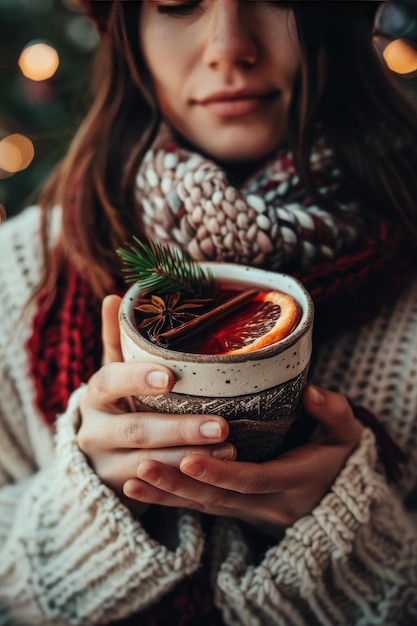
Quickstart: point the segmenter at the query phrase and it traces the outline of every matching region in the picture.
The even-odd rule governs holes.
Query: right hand
[[[119,297],[112,295],[104,298],[102,310],[103,365],[90,379],[80,402],[81,423],[77,437],[78,445],[101,480],[123,498],[123,486],[130,478],[136,478],[138,466],[144,461],[154,459],[177,468],[185,456],[195,453],[222,458],[234,459],[237,453],[232,445],[223,443],[229,434],[229,428],[226,420],[220,416],[163,414],[144,408],[131,398],[136,394],[157,395],[169,392],[175,384],[174,374],[164,366],[146,362],[124,363],[120,346],[118,321]],[[218,434],[212,432],[217,426]]]

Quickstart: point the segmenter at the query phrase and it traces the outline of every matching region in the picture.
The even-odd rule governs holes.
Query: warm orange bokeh
[[[18,64],[24,76],[32,80],[37,81],[47,80],[53,76],[59,67],[59,56],[56,50],[51,46],[45,43],[33,43],[24,48],[19,58]]]
[[[3,171],[10,175],[22,170],[26,169],[33,159],[34,155],[34,147],[32,141],[23,135],[19,134],[13,134],[3,138],[0,142],[0,172]]]
[[[417,49],[409,42],[403,39],[397,39],[390,42],[385,48],[383,52],[383,56],[386,63],[390,70],[398,74],[405,75],[417,71]]]

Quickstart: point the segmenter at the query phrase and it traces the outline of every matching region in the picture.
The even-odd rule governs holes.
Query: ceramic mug
[[[185,414],[190,413],[222,415],[229,422],[230,430],[228,440],[236,446],[238,460],[259,462],[275,458],[279,453],[287,433],[299,415],[301,408],[301,396],[306,383],[312,348],[312,331],[314,315],[314,307],[310,295],[299,281],[288,275],[235,264],[213,262],[199,264],[211,271],[216,281],[241,285],[243,289],[258,287],[264,290],[278,290],[294,297],[301,307],[301,318],[295,329],[285,338],[264,348],[243,354],[209,355],[189,353],[162,347],[149,341],[137,330],[134,307],[141,291],[141,283],[136,283],[127,291],[122,300],[119,315],[122,353],[125,361],[149,361],[165,365],[175,373],[176,381],[173,390],[167,394],[156,396],[135,396],[141,403],[160,412]]]

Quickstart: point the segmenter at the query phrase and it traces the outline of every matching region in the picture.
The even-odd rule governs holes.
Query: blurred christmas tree
[[[0,0],[0,91],[0,147],[0,204],[4,205],[9,216],[28,203],[32,192],[37,189],[49,171],[58,161],[67,147],[86,108],[88,95],[87,72],[98,37],[94,26],[84,15],[77,0]]]

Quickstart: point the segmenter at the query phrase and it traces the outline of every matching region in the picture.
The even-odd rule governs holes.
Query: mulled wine
[[[178,293],[155,297],[140,293],[136,308],[137,328],[145,338],[166,348],[180,350],[188,353],[206,355],[217,355],[248,352],[269,345],[286,337],[295,329],[301,318],[301,307],[295,298],[282,292],[240,283],[227,281],[217,282],[214,297],[205,299],[199,298],[192,299],[183,297]]]

